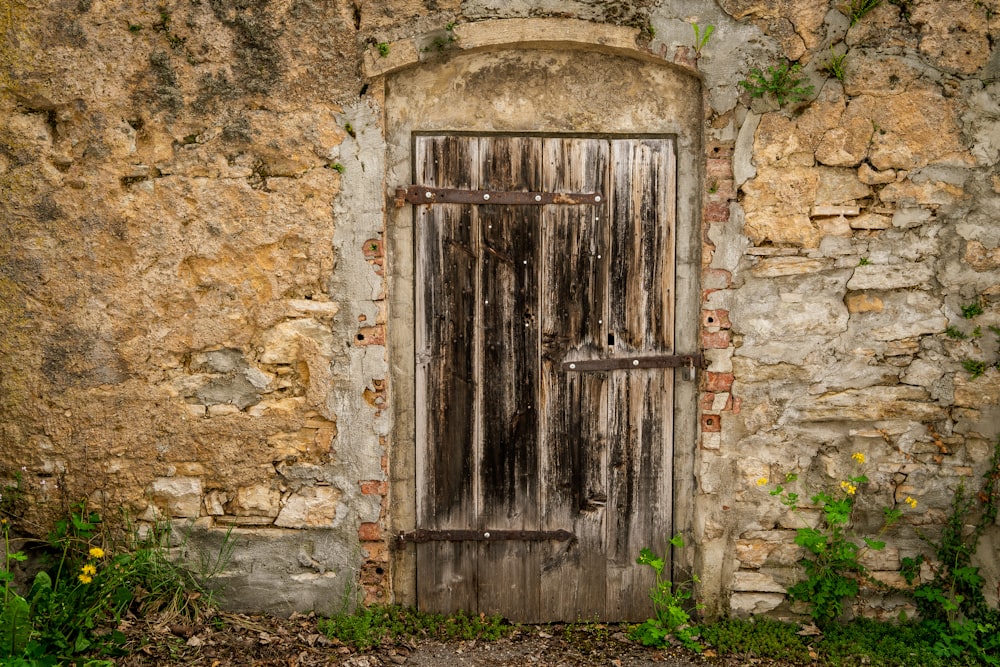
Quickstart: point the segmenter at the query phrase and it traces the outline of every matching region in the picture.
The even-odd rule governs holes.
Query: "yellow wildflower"
[[[917,500],[916,500],[909,496],[907,496],[904,501],[906,503],[912,508],[916,508],[917,504]]]
[[[92,578],[90,575],[84,574],[81,573],[78,577],[79,581],[83,584],[88,584],[92,582]]]
[[[84,575],[96,575],[96,569],[94,565],[86,564],[82,566],[81,570]]]
[[[94,547],[89,550],[89,555],[94,558],[102,558],[106,555],[103,549],[99,547]]]
[[[856,491],[856,486],[847,481],[842,481],[840,484],[841,488],[849,495],[854,495]]]
[[[855,452],[851,457],[860,464],[864,464],[866,460],[865,454],[861,452]]]
[[[767,477],[761,477],[756,480],[757,487],[758,486],[762,486],[766,485],[768,481]]]

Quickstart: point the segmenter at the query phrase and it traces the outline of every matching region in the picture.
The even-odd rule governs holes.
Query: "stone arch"
[[[678,351],[697,351],[700,302],[701,236],[701,182],[704,159],[702,132],[702,80],[696,69],[667,61],[645,48],[637,29],[560,19],[512,19],[455,25],[453,39],[438,50],[432,46],[443,34],[439,31],[392,42],[383,57],[375,48],[366,54],[364,68],[372,92],[384,103],[385,161],[385,238],[388,298],[387,335],[391,394],[389,526],[394,534],[415,528],[414,404],[414,272],[412,209],[392,204],[395,187],[411,183],[412,137],[416,132],[541,133],[619,135],[671,135],[677,138],[678,157],[676,318]],[[676,383],[674,487],[674,525],[679,528],[692,527],[694,467],[697,433],[697,382]],[[397,602],[414,603],[416,572],[403,550],[393,560],[393,587]]]

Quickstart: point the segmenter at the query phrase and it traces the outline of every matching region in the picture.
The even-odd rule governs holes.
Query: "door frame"
[[[565,44],[524,44],[502,49],[464,53],[403,69],[381,78],[385,112],[386,168],[384,187],[385,258],[387,279],[387,338],[391,421],[387,442],[389,504],[386,518],[391,542],[396,535],[416,528],[415,385],[414,311],[415,307],[413,208],[394,204],[395,188],[412,183],[414,134],[509,134],[514,135],[635,137],[672,135],[677,137],[677,203],[675,259],[675,341],[677,353],[700,352],[701,190],[704,156],[702,144],[701,85],[696,77],[667,63],[650,62],[650,56],[567,49]],[[586,96],[572,96],[585,82],[556,79],[552,96],[569,101],[559,118],[547,119],[540,125],[534,120],[509,120],[499,112],[495,118],[459,113],[463,100],[476,98],[517,94],[518,83],[501,77],[473,80],[485,62],[519,60],[539,63],[539,67],[553,67],[550,54],[562,58],[555,67],[579,60],[630,68],[637,80],[653,82],[630,94],[604,84],[595,76]],[[673,530],[690,534],[694,526],[695,461],[698,441],[698,381],[686,381],[677,372],[674,390]],[[395,603],[416,604],[416,572],[413,546],[393,546],[390,572]],[[673,555],[674,572],[689,572],[697,556],[695,546]],[[427,83],[437,77],[468,80],[469,87],[453,86],[437,97],[426,92],[441,89]],[[652,98],[647,91],[663,86],[663,96]],[[649,108],[648,118],[630,111],[636,107]],[[593,108],[594,95],[606,100],[604,107]],[[608,110],[617,108],[622,115],[608,115]]]

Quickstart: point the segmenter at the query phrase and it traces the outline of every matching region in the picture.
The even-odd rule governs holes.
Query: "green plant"
[[[698,575],[693,575],[689,581],[677,583],[672,582],[664,573],[667,563],[665,557],[660,557],[651,548],[642,548],[636,562],[642,565],[648,565],[654,570],[655,580],[649,594],[653,604],[654,616],[634,628],[631,632],[632,638],[647,646],[664,646],[671,636],[688,648],[699,652],[704,648],[697,640],[697,628],[690,624],[691,618],[686,608],[693,595],[692,590],[693,584],[699,583]],[[668,541],[671,546],[678,549],[685,547],[682,534],[677,534]],[[700,610],[701,606],[696,604],[695,608]]]
[[[318,628],[327,636],[338,640],[358,650],[365,650],[402,638],[431,638],[440,640],[469,639],[495,640],[510,634],[516,627],[504,622],[500,616],[470,615],[462,612],[449,616],[420,612],[409,607],[376,605],[369,607],[359,606],[353,613],[334,616],[318,621]]]
[[[327,165],[327,167],[341,174],[345,172],[346,168],[343,164],[338,162],[334,162]]]
[[[875,539],[857,536],[853,531],[853,514],[858,490],[870,480],[862,472],[839,482],[840,491],[836,493],[821,491],[811,497],[811,502],[821,510],[821,522],[818,528],[806,527],[797,529],[795,543],[806,550],[807,555],[799,561],[805,572],[805,578],[787,589],[790,599],[807,603],[811,617],[820,628],[827,627],[841,615],[844,600],[856,597],[862,580],[868,579],[868,572],[859,560],[865,550],[882,550],[886,543]],[[782,503],[794,511],[799,512],[799,494],[787,490],[780,483],[769,493],[780,498]],[[883,511],[882,533],[900,520],[903,511],[894,507],[885,507]],[[862,452],[855,452],[851,457],[859,466],[865,463],[866,457]],[[797,482],[797,475],[790,473],[785,476],[785,483]],[[917,501],[908,496],[905,502],[913,509]],[[767,478],[760,478],[757,483],[762,486],[768,483]]]
[[[821,65],[821,69],[842,82],[845,76],[844,63],[846,56],[846,52],[842,54],[837,54],[831,45],[830,50],[830,57]]]
[[[351,123],[347,122],[349,123],[345,123],[344,128],[346,133],[353,138],[356,138],[356,132]]]
[[[761,616],[748,619],[725,619],[716,623],[701,627],[701,639],[705,644],[713,647],[721,654],[739,654],[749,658],[765,658],[796,663],[806,663],[810,661],[809,649],[803,637],[797,633],[798,628],[791,624]]]
[[[376,47],[379,54],[381,58],[387,57],[390,51],[390,45],[386,42],[379,42]]]
[[[128,543],[118,549],[111,547],[112,535],[104,527],[101,517],[82,501],[71,507],[68,517],[56,523],[46,542],[49,566],[36,575],[27,594],[23,596],[11,590],[10,561],[20,559],[21,555],[11,549],[5,522],[4,547],[3,606],[0,613],[6,627],[15,629],[9,633],[0,631],[0,658],[19,660],[28,666],[46,665],[69,660],[82,665],[82,656],[117,655],[126,639],[116,626],[127,611],[181,615],[194,619],[211,603],[211,597],[193,575],[169,560],[161,540],[163,533],[154,530],[150,539]]]
[[[692,22],[692,27],[694,31],[695,38],[694,41],[695,57],[699,58],[703,49],[714,32],[715,26],[710,24],[705,26],[703,33],[699,25],[699,24]]]
[[[966,319],[972,319],[982,314],[984,311],[982,307],[979,303],[973,303],[967,304],[961,306],[962,317]]]
[[[768,67],[766,73],[757,68],[751,69],[747,78],[738,83],[749,91],[752,97],[757,98],[770,94],[774,96],[780,107],[789,102],[798,102],[806,100],[814,92],[814,88],[811,84],[805,85],[809,79],[797,76],[801,69],[799,64],[786,62]]]
[[[976,379],[984,374],[990,366],[984,361],[967,358],[961,361],[961,363],[964,370],[969,373],[972,379]]]
[[[965,340],[969,337],[965,333],[953,326],[949,325],[944,331],[945,335],[952,339],[957,340]]]
[[[882,0],[850,0],[838,8],[841,12],[850,17],[852,26],[856,24],[868,13],[881,4]]]
[[[866,266],[871,264],[870,260],[867,256],[862,256],[859,260],[859,266]]]

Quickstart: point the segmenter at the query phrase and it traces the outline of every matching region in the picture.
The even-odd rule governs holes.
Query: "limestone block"
[[[897,180],[897,172],[891,169],[884,171],[875,171],[868,163],[863,163],[858,169],[858,178],[862,183],[871,185],[891,183]]]
[[[971,240],[966,242],[964,257],[964,261],[971,266],[978,272],[991,271],[1000,268],[1000,247],[988,248],[982,243],[976,240]]]
[[[756,277],[765,278],[813,273],[829,268],[830,262],[822,260],[799,257],[769,257],[761,260],[753,266],[751,273]]]
[[[990,22],[986,6],[970,6],[960,0],[929,0],[914,6],[909,22],[920,27],[920,51],[931,59],[936,66],[963,74],[973,74],[986,64],[990,56],[991,44],[989,37]]]
[[[926,181],[918,184],[908,179],[887,185],[880,191],[879,197],[882,202],[888,203],[942,206],[951,204],[965,197],[966,193],[961,186],[943,181]]]
[[[850,331],[861,341],[896,341],[913,338],[921,335],[943,332],[948,325],[948,321],[943,312],[943,301],[932,293],[919,290],[906,291],[902,290],[869,295],[882,301],[882,308],[853,313],[850,318]],[[918,348],[907,349],[906,354],[914,353]]]
[[[900,558],[899,549],[891,545],[888,545],[881,550],[867,549],[862,550],[858,559],[860,563],[870,570],[898,570],[900,566]]]
[[[845,302],[850,313],[881,312],[884,310],[884,302],[876,296],[861,293],[850,294],[846,297]]]
[[[955,396],[954,400],[955,406],[975,408],[1000,404],[1000,372],[995,368],[990,368],[985,374],[973,380],[967,373],[961,372],[957,374],[954,379]]]
[[[911,205],[901,207],[892,215],[892,226],[896,228],[900,228],[904,229],[914,227],[925,223],[931,220],[933,216],[932,212],[926,208]]]
[[[855,169],[841,168],[818,168],[819,177],[815,197],[815,205],[832,205],[850,203],[868,196],[872,193],[871,187],[861,182]]]
[[[292,364],[301,359],[302,354],[303,338],[313,341],[321,354],[328,356],[332,355],[333,343],[333,337],[329,327],[310,317],[283,322],[269,329],[262,334],[260,344],[263,349],[259,359],[260,363],[271,364]]]
[[[321,486],[304,488],[290,496],[285,502],[274,522],[276,526],[290,528],[318,528],[333,527],[336,523],[338,516],[338,511],[341,507],[338,501],[342,494],[340,490],[330,486]]]
[[[746,283],[730,312],[734,332],[765,338],[788,338],[802,336],[835,334],[846,330],[849,316],[843,299],[844,272],[836,271],[795,277],[771,279],[755,279]],[[782,288],[787,284],[795,291],[788,291],[787,296],[796,298],[785,298],[786,291]],[[772,304],[768,309],[760,309],[760,303]],[[794,356],[794,352],[788,349],[787,354]]]
[[[806,247],[815,247],[819,242],[821,235],[810,219],[808,213],[814,202],[819,179],[819,172],[811,167],[795,166],[788,168],[759,167],[757,176],[744,185],[745,232],[755,244],[760,245],[766,241],[778,244],[788,244]]]
[[[864,213],[850,220],[849,224],[853,229],[874,230],[887,229],[892,227],[892,219],[884,215],[869,213]]]
[[[200,479],[187,477],[165,477],[154,480],[151,487],[151,497],[153,504],[168,516],[175,517],[196,518],[201,514],[202,495],[202,483]]]
[[[905,419],[921,422],[929,422],[944,418],[948,412],[942,407],[931,402],[929,395],[924,389],[910,386],[875,386],[828,393],[814,398],[810,397],[797,401],[792,409],[798,419],[805,421],[872,421],[896,419]]]
[[[764,614],[773,610],[783,603],[785,599],[784,594],[768,593],[742,593],[735,593],[730,596],[730,608],[733,613],[739,616]]]
[[[211,516],[221,516],[225,514],[224,506],[228,501],[228,496],[224,491],[214,490],[206,493],[204,501],[206,512]]]
[[[930,261],[912,263],[885,265],[876,265],[872,264],[857,266],[852,276],[847,283],[847,288],[851,290],[887,290],[921,286],[926,286],[934,277],[934,267]]]
[[[919,168],[931,163],[953,160],[962,162],[963,146],[955,101],[930,90],[915,89],[887,97],[863,95],[852,100],[844,114],[841,125],[855,128],[858,141],[867,134],[865,145],[871,144],[868,155],[872,165],[878,170]]]
[[[765,573],[754,571],[736,571],[733,576],[733,581],[732,588],[734,591],[745,592],[749,591],[756,592],[762,592],[785,593],[785,587],[776,581],[773,576]]]
[[[235,515],[242,516],[275,517],[279,512],[280,492],[267,485],[254,485],[239,488],[232,504],[232,510]]]
[[[913,360],[901,377],[901,381],[906,384],[929,388],[943,376],[944,370],[941,363],[936,363],[920,358]]]

